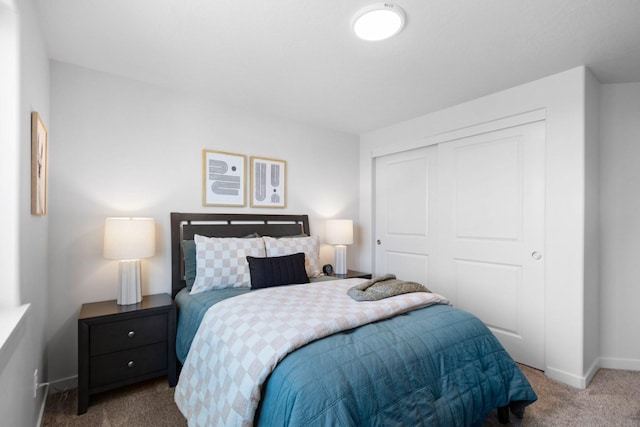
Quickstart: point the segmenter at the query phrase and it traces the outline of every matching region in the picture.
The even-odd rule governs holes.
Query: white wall
[[[50,238],[50,298],[48,332],[48,355],[51,378],[55,380],[76,374],[76,318],[82,303],[116,298],[117,263],[102,258],[104,217],[116,215],[135,215],[155,217],[158,240],[155,257],[143,261],[143,295],[170,291],[170,258],[169,213],[173,211],[189,212],[309,213],[312,233],[324,235],[323,219],[330,217],[356,218],[358,211],[358,190],[354,184],[358,178],[358,140],[355,136],[227,107],[193,96],[184,95],[150,85],[57,62],[51,62],[52,117],[50,131],[55,147],[51,147]],[[287,160],[287,209],[219,208],[203,207],[201,203],[201,152],[204,148]],[[323,247],[323,262],[332,262],[333,253],[330,247]],[[356,247],[349,252],[355,260]]]
[[[587,384],[596,372],[600,361],[600,259],[601,255],[600,232],[600,134],[599,130],[600,118],[600,107],[599,102],[600,84],[592,73],[587,70],[585,85],[585,222],[584,299],[584,358],[583,365],[586,373],[588,373]]]
[[[48,218],[30,216],[31,160],[31,111],[38,111],[47,124],[49,119],[49,63],[39,26],[37,15],[31,0],[25,0],[17,3],[14,9],[5,2],[0,2],[0,45],[10,41],[15,49],[14,56],[7,61],[4,49],[0,54],[3,72],[0,81],[3,104],[10,101],[14,106],[0,108],[0,121],[4,129],[1,143],[2,157],[0,197],[3,201],[0,210],[0,219],[3,226],[2,248],[0,254],[3,276],[1,305],[30,304],[30,308],[12,346],[13,355],[0,373],[0,384],[4,384],[0,407],[3,425],[35,426],[44,395],[41,391],[33,398],[34,384],[33,374],[35,369],[39,370],[41,382],[46,378],[44,359],[45,346],[44,329],[47,314],[48,268],[47,242],[48,228]],[[15,77],[4,75],[11,68],[16,73]]]
[[[0,298],[0,307],[12,307],[19,304],[18,232],[18,193],[19,187],[15,185],[19,178],[19,125],[18,121],[19,109],[19,76],[20,70],[19,31],[20,25],[18,12],[4,0],[0,4],[0,64],[0,94],[0,118],[2,122],[0,129],[0,145],[2,152],[0,159],[0,197],[3,202],[0,208],[0,223],[5,225],[5,233],[3,233],[3,243],[0,247],[0,271],[3,271],[2,288],[2,298]]]
[[[578,387],[584,387],[592,374],[584,364],[584,352],[585,346],[583,328],[585,324],[584,301],[585,200],[585,83],[588,72],[583,66],[523,85],[389,127],[361,135],[360,162],[360,222],[363,228],[363,247],[369,247],[372,251],[360,251],[359,268],[371,269],[373,255],[373,210],[372,188],[373,184],[372,150],[390,146],[415,146],[428,137],[528,112],[544,109],[546,117],[546,199],[545,298],[546,372],[548,376]]]
[[[640,251],[640,169],[640,83],[606,84],[600,86],[600,114],[601,156],[600,160],[601,180],[601,366],[611,368],[640,370],[640,311],[637,306],[640,299],[640,263],[638,259]]]

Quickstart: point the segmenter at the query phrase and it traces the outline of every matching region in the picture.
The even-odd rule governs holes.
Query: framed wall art
[[[252,156],[250,159],[251,169],[251,207],[286,208],[286,161]]]
[[[245,180],[246,172],[246,159],[245,155],[204,149],[202,153],[202,175],[203,185],[202,202],[204,206],[246,206]]]
[[[46,215],[47,209],[47,192],[48,156],[48,131],[40,115],[36,112],[31,112],[31,214],[41,216]]]

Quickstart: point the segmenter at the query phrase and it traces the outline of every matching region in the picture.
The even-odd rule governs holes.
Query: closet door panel
[[[376,158],[375,215],[376,230],[375,275],[391,273],[402,279],[415,281],[426,284],[429,276],[430,255],[433,249],[434,241],[431,224],[433,207],[431,200],[436,189],[435,147],[428,147]]]
[[[476,315],[485,322],[516,360],[540,369],[544,366],[544,122],[538,122],[443,143],[438,146],[438,225],[438,281],[447,282],[446,293],[455,305]]]

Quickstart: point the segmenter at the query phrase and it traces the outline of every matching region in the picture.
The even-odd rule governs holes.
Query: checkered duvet
[[[401,295],[379,301],[355,302],[346,294],[349,288],[364,280],[351,279],[265,289],[238,296],[214,305],[206,314],[197,332],[184,365],[175,394],[176,403],[191,426],[211,426],[216,425],[251,426],[261,397],[261,387],[278,363],[290,352],[312,341],[343,331],[433,304],[449,304],[441,295],[421,292]]]

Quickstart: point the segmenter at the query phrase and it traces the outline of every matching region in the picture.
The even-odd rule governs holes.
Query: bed
[[[453,307],[436,294],[414,293],[379,301],[380,305],[394,306],[375,320],[361,321],[363,315],[355,314],[339,329],[323,331],[343,317],[332,313],[333,305],[342,305],[346,289],[362,283],[364,279],[330,280],[322,276],[308,283],[252,290],[245,287],[208,290],[192,295],[188,292],[185,246],[198,235],[232,240],[262,238],[301,239],[311,235],[307,215],[190,214],[171,213],[172,292],[178,307],[177,355],[183,365],[175,395],[176,402],[191,426],[222,425],[294,426],[305,425],[381,425],[470,426],[481,425],[495,408],[501,423],[508,422],[510,411],[521,418],[526,406],[537,399],[525,376],[490,331],[473,315]],[[274,346],[254,343],[296,322],[310,322],[315,307],[322,307],[318,316],[330,321],[321,328],[324,334],[287,348],[267,370],[261,365],[259,379],[246,399],[250,404],[241,399],[244,378],[230,383],[247,362],[243,357],[254,350],[257,358]],[[301,295],[312,295],[305,315],[296,321],[294,311]],[[232,353],[240,345],[245,347],[235,357]],[[257,317],[250,317],[246,310],[254,310]],[[254,360],[247,371],[257,370]],[[234,343],[230,335],[242,335]],[[262,327],[273,328],[264,333]]]

